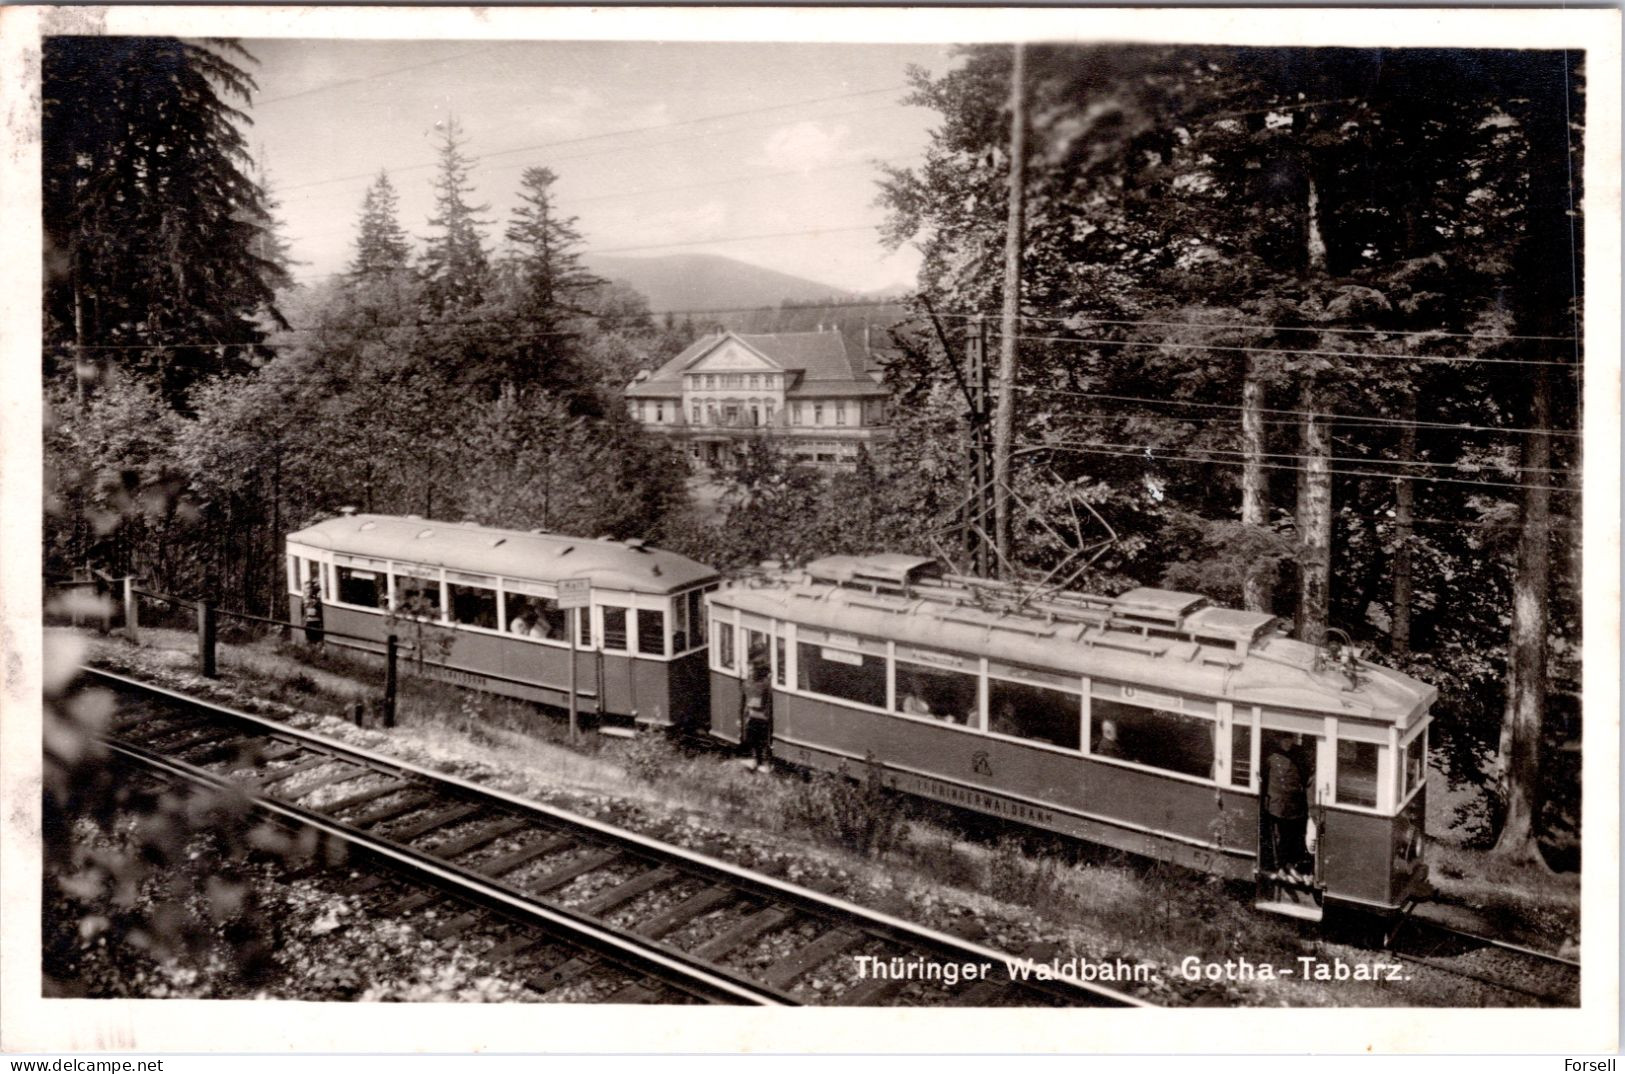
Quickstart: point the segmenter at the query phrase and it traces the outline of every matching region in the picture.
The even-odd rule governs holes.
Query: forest
[[[1539,52],[1044,46],[1023,49],[1020,252],[1008,571],[1076,574],[1079,588],[1175,587],[1283,616],[1309,641],[1340,629],[1368,654],[1439,688],[1437,765],[1495,789],[1476,825],[1509,856],[1574,846],[1579,790],[1548,761],[1554,745],[1579,737],[1581,315],[1583,54]],[[1013,48],[969,46],[946,73],[911,72],[910,100],[938,115],[922,165],[876,170],[887,241],[924,252],[918,287],[875,352],[891,394],[891,434],[849,474],[804,470],[761,439],[724,475],[716,513],[692,503],[685,458],[629,420],[619,392],[638,369],[658,367],[713,322],[653,316],[640,295],[585,271],[578,220],[559,213],[545,162],[525,169],[511,218],[493,221],[469,177],[476,155],[453,120],[440,126],[434,214],[412,235],[382,170],[357,208],[353,259],[341,278],[297,286],[271,180],[247,148],[254,59],[233,42],[54,37],[44,49],[46,575],[88,566],[257,615],[283,613],[282,535],[342,507],[647,540],[728,568],[841,552],[962,550],[969,445],[983,430],[963,377],[967,348],[1001,349],[1012,152]],[[790,330],[825,316],[792,306],[748,316],[751,331]],[[830,309],[848,332],[876,310]]]

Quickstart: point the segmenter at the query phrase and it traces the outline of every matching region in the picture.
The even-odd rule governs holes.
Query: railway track
[[[762,1005],[1136,1007],[1147,1002],[1099,984],[1067,978],[1014,980],[1005,967],[1022,959],[595,821],[139,680],[88,667],[86,673],[120,700],[107,744],[120,757],[171,778],[241,792],[257,809],[283,822],[315,829],[429,888],[404,893],[379,911],[402,916],[438,906],[431,937],[488,938],[481,957],[521,974],[533,990],[578,989],[570,997],[613,1002],[696,1002]],[[382,869],[352,884],[352,893],[372,895],[392,882]]]
[[[1510,995],[1516,1003],[1550,1006],[1578,1006],[1581,962],[1563,956],[1460,929],[1436,921],[1414,917],[1406,921],[1386,953],[1408,963],[1429,968]]]

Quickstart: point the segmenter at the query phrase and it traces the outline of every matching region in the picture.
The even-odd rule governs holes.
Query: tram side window
[[[402,613],[424,618],[440,618],[440,585],[438,580],[407,575],[397,575],[396,580],[397,607]]]
[[[657,656],[665,654],[665,614],[662,610],[639,609],[635,611],[638,637],[638,649],[641,654]]]
[[[977,724],[979,712],[979,690],[977,677],[955,671],[906,662],[899,660],[896,665],[895,709],[903,714],[934,719],[963,726]]]
[[[989,677],[989,729],[995,733],[1041,741],[1069,749],[1079,749],[1081,744],[1081,697],[1077,695],[1027,684]]]
[[[607,650],[625,651],[628,647],[627,616],[627,609],[616,607],[603,607],[603,647]]]
[[[589,648],[593,645],[593,636],[590,606],[576,609],[576,617],[578,633],[577,638],[577,643],[580,647]]]
[[[497,629],[497,610],[496,593],[493,589],[453,583],[447,585],[450,608],[450,619],[459,624],[475,626],[492,630]]]
[[[886,702],[886,660],[882,657],[839,649],[829,648],[803,642],[798,644],[798,687],[802,690],[884,709]]]
[[[1231,760],[1231,784],[1242,788],[1249,786],[1251,773],[1251,726],[1244,724],[1232,724]]]
[[[336,570],[337,575],[338,601],[367,608],[381,608],[387,604],[387,585],[384,577],[374,572],[339,565]]]
[[[559,608],[555,599],[512,593],[506,593],[505,597],[506,607],[506,618],[509,632],[518,635],[553,640],[564,641],[567,618],[565,610]]]
[[[764,632],[747,628],[745,632],[746,638],[746,650],[747,664],[750,669],[767,666],[768,661],[767,636]]]
[[[1097,698],[1092,701],[1092,735],[1091,752],[1173,772],[1209,779],[1213,776],[1216,726],[1212,721],[1165,710],[1146,708]],[[1118,743],[1115,751],[1102,745],[1107,722],[1113,725]]]
[[[1373,743],[1341,740],[1337,741],[1337,762],[1336,795],[1338,803],[1369,807],[1377,806],[1377,772],[1379,747]]]
[[[1425,749],[1426,733],[1425,731],[1408,742],[1405,751],[1405,780],[1404,791],[1407,795],[1425,780]]]
[[[782,687],[787,685],[787,657],[786,638],[777,636],[774,640],[775,649],[776,671],[775,677],[777,685]]]
[[[729,623],[718,621],[716,625],[714,646],[715,650],[715,658],[719,667],[731,670],[735,668],[735,634],[733,626]]]

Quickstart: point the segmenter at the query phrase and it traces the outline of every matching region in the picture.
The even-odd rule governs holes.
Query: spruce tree
[[[439,174],[434,183],[437,211],[428,224],[438,231],[430,236],[423,264],[426,300],[433,315],[444,316],[468,310],[482,302],[491,271],[480,228],[487,222],[478,218],[490,205],[471,205],[468,199],[474,190],[467,177],[475,161],[465,155],[461,124],[454,117],[446,122],[439,151]]]
[[[260,186],[254,181],[242,128],[250,119],[227,99],[248,102],[256,86],[240,64],[254,59],[234,41],[186,42],[172,38],[60,36],[45,39],[42,68],[43,219],[47,242],[45,305],[48,338],[66,353],[78,349],[82,364],[117,362],[156,382],[172,405],[182,405],[189,385],[212,373],[247,369],[264,336],[256,317],[269,309],[276,320],[272,291],[279,270],[254,250],[271,222]]]
[[[522,173],[518,206],[504,235],[515,248],[514,257],[522,284],[524,311],[531,318],[554,330],[566,315],[584,313],[582,302],[588,293],[606,283],[582,266],[578,249],[582,241],[575,217],[560,217],[553,203],[552,186],[558,178],[550,168],[530,167]]]
[[[398,196],[386,172],[381,169],[377,177],[369,187],[364,198],[356,242],[356,255],[348,270],[350,276],[359,281],[388,276],[407,268],[411,251],[408,237],[398,221]]]

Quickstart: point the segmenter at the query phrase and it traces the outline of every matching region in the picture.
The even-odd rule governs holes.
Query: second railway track
[[[1147,1002],[1097,983],[1066,978],[1014,980],[1005,967],[1023,959],[605,824],[165,688],[97,669],[86,669],[91,678],[120,697],[119,711],[107,741],[117,754],[170,777],[239,790],[259,809],[288,823],[315,828],[469,905],[436,931],[444,937],[476,926],[482,913],[493,913],[541,932],[571,952],[554,969],[574,976],[605,966],[616,968],[625,985],[604,995],[609,1001],[734,1003],[759,1005],[1136,1007]],[[874,966],[987,966],[956,980],[874,973]],[[499,960],[542,941],[520,937],[488,947],[486,957]],[[438,896],[420,895],[403,899],[402,908],[424,905]],[[384,883],[369,877],[359,888]]]

